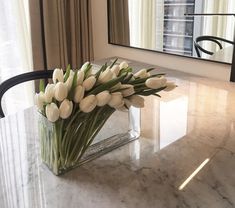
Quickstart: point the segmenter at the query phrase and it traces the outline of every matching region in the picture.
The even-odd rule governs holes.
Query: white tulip
[[[121,93],[120,92],[116,92],[111,94],[111,98],[109,102],[108,103],[109,106],[114,108],[121,105],[123,100],[123,97]]]
[[[167,82],[166,78],[162,77],[158,78],[159,77],[152,77],[154,78],[150,78],[146,80],[145,85],[149,88],[153,89],[157,89],[165,86],[166,84],[166,80]]]
[[[176,88],[176,86],[174,82],[167,82],[166,85],[166,89],[165,87],[164,91],[170,91]]]
[[[148,70],[146,69],[142,69],[133,75],[135,76],[133,77],[138,78],[136,77],[141,78],[146,78],[150,76],[150,73],[146,71]]]
[[[60,116],[60,117],[64,119],[68,118],[71,114],[73,109],[73,105],[72,101],[69,101],[68,99],[64,99],[59,108]]]
[[[35,104],[37,105],[38,109],[43,110],[44,100],[45,102],[45,96],[43,92],[39,92],[41,93],[36,93],[35,96]]]
[[[98,79],[100,83],[105,83],[109,81],[113,78],[113,73],[110,69],[109,66],[105,71],[100,74],[99,79]]]
[[[55,87],[54,94],[55,92],[54,97],[57,99],[55,100],[62,101],[67,97],[68,93],[67,85],[65,83],[59,82],[55,85]]]
[[[90,95],[81,100],[80,105],[79,103],[80,110],[86,113],[92,112],[91,111],[95,108],[97,104],[97,100],[95,95]]]
[[[88,62],[86,62],[82,65],[81,70],[82,71],[83,71],[87,68],[90,63]]]
[[[111,93],[110,95],[109,91],[102,91],[104,92],[100,92],[100,93],[96,95],[97,101],[97,106],[101,106],[100,107],[105,105],[109,103],[107,102],[109,102],[111,98]]]
[[[70,70],[70,73],[68,78],[65,83],[68,89],[69,92],[71,88],[73,83],[74,74],[73,70]]]
[[[122,99],[122,101],[119,105],[115,106],[115,109],[121,109],[124,105],[125,103]]]
[[[85,91],[84,87],[80,85],[78,85],[75,89],[74,99],[73,99],[75,103],[78,103],[83,99]]]
[[[64,77],[63,70],[58,68],[56,68],[53,72],[53,77],[52,75],[53,83],[61,82],[64,82]]]
[[[132,106],[139,108],[143,108],[144,106],[144,98],[138,95],[134,95],[129,98],[129,99],[131,103]]]
[[[84,77],[85,76],[84,71],[78,71],[77,76],[77,85],[81,85],[83,83]]]
[[[113,72],[117,77],[120,71],[120,69],[119,65],[114,65],[111,69],[112,73]]]
[[[91,90],[94,85],[95,85],[96,81],[96,80],[95,76],[90,76],[90,77],[86,79],[83,83],[84,84],[82,84],[86,91],[87,91]]]
[[[55,84],[47,84],[46,88],[45,89],[45,93],[44,98],[45,96],[45,102],[48,103],[52,102],[52,97],[53,99],[54,95]]]
[[[58,120],[59,118],[60,111],[59,110],[56,104],[54,103],[50,103],[52,104],[48,104],[46,107],[46,116],[50,122],[54,122]]]
[[[119,64],[120,69],[127,68],[128,67],[128,63],[124,61]]]
[[[126,97],[134,94],[135,92],[133,85],[127,84],[123,84],[121,87],[121,92],[124,98],[125,97]]]

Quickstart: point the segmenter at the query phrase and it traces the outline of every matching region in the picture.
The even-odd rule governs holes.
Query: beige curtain
[[[156,41],[156,1],[154,0],[141,0],[139,1],[140,7],[140,26],[141,24],[140,31],[140,47],[151,49],[155,49]]]
[[[130,45],[129,25],[128,3],[128,0],[109,0],[109,5],[108,3],[109,9],[108,7],[109,11],[109,40],[111,43],[125,45]]]
[[[35,70],[52,69],[57,67],[64,68],[69,64],[70,64],[72,68],[79,68],[83,62],[93,60],[93,53],[91,13],[91,0],[30,0],[31,34],[32,32],[33,65]]]
[[[128,0],[129,4],[129,8],[130,30],[130,40],[131,46],[144,48],[156,50],[163,50],[163,30],[164,24],[163,26],[164,20],[163,22],[164,16],[164,0]]]

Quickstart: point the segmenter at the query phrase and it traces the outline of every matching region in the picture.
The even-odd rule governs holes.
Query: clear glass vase
[[[140,133],[140,110],[136,108],[131,107],[129,111],[125,113],[120,113],[114,109],[108,106],[98,107],[89,113],[84,113],[79,111],[75,113],[68,119],[64,120],[60,119],[54,123],[49,122],[46,117],[39,113],[39,129],[41,152],[41,156],[42,160],[55,175],[59,175],[98,157],[112,150],[138,138]]]

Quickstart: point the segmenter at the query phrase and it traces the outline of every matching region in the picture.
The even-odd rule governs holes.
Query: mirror
[[[109,43],[119,45],[150,50],[172,54],[209,60],[214,61],[231,64],[234,44],[235,0],[108,0]]]

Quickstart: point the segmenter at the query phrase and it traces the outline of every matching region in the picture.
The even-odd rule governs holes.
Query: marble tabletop
[[[0,120],[0,208],[123,208],[211,208],[231,208],[235,206],[235,83],[217,81],[169,70],[165,70],[169,79],[177,82],[178,88],[170,93],[161,93],[162,99],[151,96],[146,99],[146,106],[141,112],[141,137],[134,141],[63,175],[58,177],[53,174],[40,162],[36,110],[31,108],[6,117]]]

